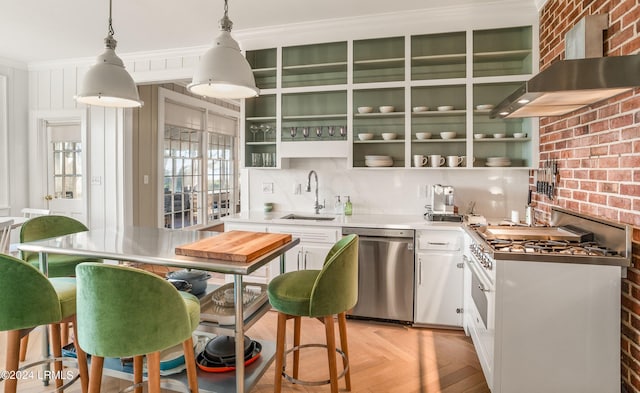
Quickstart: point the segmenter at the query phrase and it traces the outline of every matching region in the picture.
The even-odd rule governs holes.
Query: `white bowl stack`
[[[486,161],[486,165],[490,167],[506,167],[511,165],[511,160],[507,157],[488,157]]]
[[[393,159],[391,156],[377,155],[365,155],[365,165],[368,167],[388,167],[393,166]]]

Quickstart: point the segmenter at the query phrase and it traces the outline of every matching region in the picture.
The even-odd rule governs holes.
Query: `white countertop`
[[[463,226],[463,223],[453,222],[435,222],[427,221],[420,215],[401,215],[379,214],[356,214],[349,216],[326,214],[319,214],[318,217],[336,217],[332,220],[283,219],[282,217],[291,214],[307,216],[314,216],[314,212],[303,212],[275,211],[270,213],[256,212],[246,212],[224,217],[221,219],[226,222],[249,223],[276,225],[282,224],[312,226],[335,227],[361,227],[395,229],[436,229],[458,230]]]

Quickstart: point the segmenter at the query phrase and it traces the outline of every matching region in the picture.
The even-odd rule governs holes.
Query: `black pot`
[[[207,285],[207,280],[212,276],[204,271],[195,270],[187,269],[182,270],[174,271],[167,274],[167,279],[172,280],[179,280],[188,282],[191,286],[190,292],[195,295],[198,295],[205,292]]]
[[[235,338],[232,336],[217,336],[209,341],[202,352],[203,357],[211,365],[222,365],[231,366],[235,365]],[[245,360],[251,358],[255,348],[255,342],[248,337],[244,335],[244,354]]]

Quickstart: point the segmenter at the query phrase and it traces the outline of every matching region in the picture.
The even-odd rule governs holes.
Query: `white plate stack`
[[[365,155],[365,165],[368,167],[388,167],[393,166],[393,160],[391,156],[377,155]]]
[[[511,166],[511,160],[507,157],[488,157],[486,163],[487,166],[492,167],[504,167]]]

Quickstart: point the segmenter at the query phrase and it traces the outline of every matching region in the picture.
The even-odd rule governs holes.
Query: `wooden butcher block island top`
[[[229,231],[216,236],[200,240],[196,242],[176,247],[175,254],[180,255],[225,260],[240,262],[249,262],[291,241],[293,237],[289,234],[283,234],[260,232],[236,231]]]

